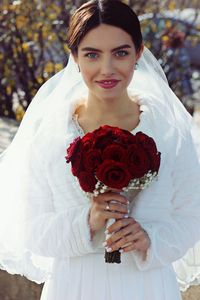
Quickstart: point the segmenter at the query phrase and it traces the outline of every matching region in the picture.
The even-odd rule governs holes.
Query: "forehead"
[[[127,32],[120,28],[113,26],[105,24],[102,24],[97,27],[89,31],[81,41],[79,47],[79,48],[86,47],[93,47],[99,49],[110,48],[114,48],[120,45],[125,44],[129,44],[129,45],[134,47],[134,45],[131,37]]]

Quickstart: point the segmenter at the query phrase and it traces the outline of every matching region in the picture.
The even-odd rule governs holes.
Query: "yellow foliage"
[[[176,6],[176,2],[174,1],[172,1],[170,2],[168,7],[170,11],[171,11],[175,10]]]
[[[50,73],[54,72],[55,66],[54,68],[54,63],[50,62],[49,62],[45,65],[44,72],[45,72],[49,74]]]
[[[34,24],[34,29],[39,29],[45,24],[42,22],[36,22],[38,23]]]
[[[27,18],[24,16],[17,16],[16,19],[16,25],[18,29],[22,29],[24,27],[28,24],[28,18]]]
[[[21,121],[25,113],[25,112],[24,108],[20,105],[17,106],[19,107],[17,107],[15,112],[16,118],[17,121]]]
[[[154,23],[152,23],[151,26],[151,28],[153,32],[157,32],[157,25]]]
[[[63,46],[65,51],[67,52],[65,53],[70,53],[70,49],[69,49],[67,44],[63,44],[65,45]]]
[[[20,44],[21,42],[19,38],[15,38],[15,42],[16,44]]]
[[[33,41],[36,42],[37,42],[39,38],[39,34],[38,33],[34,33],[33,36]]]
[[[7,95],[11,95],[12,91],[12,90],[11,86],[7,86],[6,89],[6,91]]]
[[[9,6],[9,10],[12,11],[16,11],[16,5],[10,4]]]
[[[4,65],[4,76],[5,78],[10,76],[11,71],[10,70],[8,66],[9,65]]]
[[[167,20],[166,23],[166,28],[171,28],[172,26],[172,22],[169,20]]]
[[[57,19],[57,14],[55,13],[50,13],[48,16],[50,20],[54,20]]]
[[[16,48],[13,48],[13,57],[16,58],[18,57],[18,52]]]
[[[29,50],[29,44],[26,42],[25,41],[22,45],[22,48],[25,52]]]
[[[48,40],[53,41],[54,41],[58,38],[57,37],[55,33],[51,33],[50,35],[49,33]]]
[[[27,53],[26,57],[27,55],[27,58],[29,67],[32,67],[33,65],[33,58],[31,53]]]
[[[48,27],[43,27],[42,30],[43,37],[44,39],[48,38],[49,33],[50,31]]]
[[[1,52],[0,55],[0,60],[3,60],[4,56]]]
[[[163,36],[162,37],[162,41],[165,42],[169,41],[169,37],[165,35]]]
[[[55,71],[58,72],[63,69],[63,65],[60,63],[56,63],[55,66]]]
[[[146,43],[145,41],[145,46],[150,49],[152,45],[151,44],[148,40]]]
[[[58,16],[61,12],[61,8],[58,6],[54,4],[52,4],[51,9],[57,13]]]
[[[38,77],[37,80],[38,83],[41,84],[43,83],[43,78],[42,77]]]

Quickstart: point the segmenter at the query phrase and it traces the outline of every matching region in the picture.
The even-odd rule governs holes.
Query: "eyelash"
[[[115,52],[118,53],[123,53],[126,54],[119,57],[124,57],[128,55],[130,53],[124,50],[120,50],[120,51]]]
[[[116,55],[118,57],[122,57],[122,58],[128,55],[130,53],[124,50],[120,50],[115,53]],[[90,57],[90,55],[98,55],[98,54],[94,52],[90,52],[90,53],[85,54],[85,58],[86,57],[90,59],[96,59],[96,57]],[[120,54],[118,53],[123,53],[123,55],[119,55],[119,56],[116,54]]]

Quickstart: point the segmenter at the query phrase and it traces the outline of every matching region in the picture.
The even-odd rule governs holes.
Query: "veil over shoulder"
[[[26,213],[27,203],[31,206],[26,197],[27,180],[28,163],[31,159],[32,148],[37,147],[36,141],[38,134],[47,137],[52,134],[49,128],[49,124],[53,122],[55,132],[65,132],[67,136],[68,117],[81,97],[87,94],[87,89],[71,55],[66,68],[61,71],[45,83],[40,89],[32,101],[28,108],[17,132],[11,144],[0,156],[0,189],[1,193],[0,204],[0,268],[6,270],[12,274],[19,274],[24,275],[29,279],[38,283],[44,282],[51,275],[54,258],[41,256],[31,252],[26,247],[26,231],[27,233]],[[182,136],[186,136],[191,132],[192,124],[192,119],[170,88],[164,73],[158,62],[149,50],[146,47],[138,63],[138,67],[128,88],[130,92],[141,94],[153,97],[154,101],[153,105],[159,107],[160,113],[170,126],[175,126]],[[183,258],[173,264],[182,290],[200,279],[200,243],[197,243],[195,247],[189,250]]]

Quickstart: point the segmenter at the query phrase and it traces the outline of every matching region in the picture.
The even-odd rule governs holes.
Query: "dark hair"
[[[80,8],[75,11],[71,18],[69,25],[67,43],[68,41],[68,46],[72,53],[73,54],[77,54],[79,45],[81,41],[84,37],[90,30],[95,28],[102,24],[106,24],[118,27],[122,29],[128,33],[131,37],[136,48],[136,52],[140,51],[142,43],[142,36],[141,32],[140,23],[137,16],[134,12],[129,6],[122,2],[118,0],[93,0],[83,4]]]

